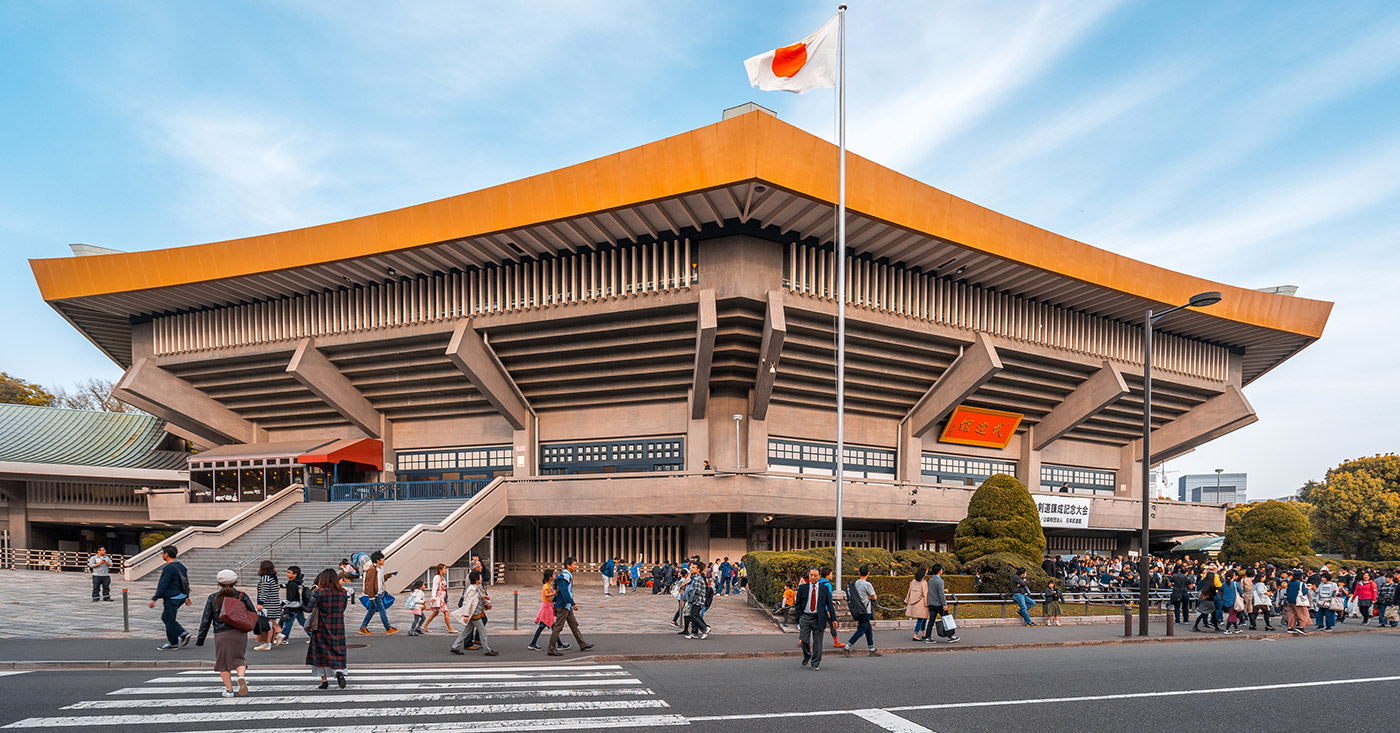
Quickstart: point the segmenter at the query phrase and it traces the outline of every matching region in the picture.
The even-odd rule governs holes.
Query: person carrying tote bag
[[[219,572],[215,579],[221,588],[207,598],[195,646],[202,646],[211,629],[214,633],[215,659],[214,669],[219,673],[225,688],[222,697],[245,696],[249,693],[245,676],[248,633],[256,625],[259,615],[251,599],[235,587],[239,576],[230,568]],[[238,692],[234,692],[232,682],[237,680]]]

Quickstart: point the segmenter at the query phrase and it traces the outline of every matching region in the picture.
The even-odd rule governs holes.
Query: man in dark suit
[[[799,637],[803,653],[802,665],[807,667],[809,660],[812,671],[818,671],[822,656],[822,644],[826,629],[836,617],[836,612],[829,589],[819,581],[820,575],[817,567],[808,570],[808,582],[797,589],[795,608],[798,617]]]

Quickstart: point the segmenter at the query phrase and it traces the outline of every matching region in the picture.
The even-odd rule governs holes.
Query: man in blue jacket
[[[578,644],[580,651],[585,651],[595,646],[585,642],[580,633],[575,616],[576,605],[572,593],[573,574],[577,571],[577,559],[571,556],[565,559],[565,568],[556,580],[555,611],[555,619],[546,653],[551,656],[563,656],[562,652],[557,651],[559,636],[566,622]]]
[[[165,563],[155,592],[147,607],[154,608],[157,600],[163,601],[162,621],[165,626],[167,642],[157,649],[165,651],[175,650],[187,646],[191,635],[178,623],[177,614],[181,605],[191,605],[189,585],[185,566],[176,560],[178,549],[173,545],[162,547],[162,556]]]
[[[794,606],[798,616],[799,630],[799,637],[803,653],[802,667],[810,663],[812,671],[818,671],[822,656],[822,644],[826,629],[834,621],[836,614],[830,588],[820,581],[820,574],[817,568],[810,568],[808,572],[808,583],[799,586]]]

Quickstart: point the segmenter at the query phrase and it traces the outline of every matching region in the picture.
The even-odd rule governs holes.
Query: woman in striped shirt
[[[259,621],[258,629],[268,629],[257,634],[259,644],[253,648],[257,651],[264,651],[272,649],[272,642],[280,632],[279,623],[282,610],[282,598],[279,581],[273,563],[269,560],[265,560],[260,563],[257,587],[257,608],[264,618]]]

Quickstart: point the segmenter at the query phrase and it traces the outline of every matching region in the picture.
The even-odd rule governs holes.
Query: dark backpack
[[[859,592],[856,588],[856,581],[852,581],[845,589],[847,607],[852,616],[857,618],[868,613],[862,600]]]
[[[704,603],[703,604],[706,609],[710,608],[715,594],[714,588],[707,584],[705,587]]]

